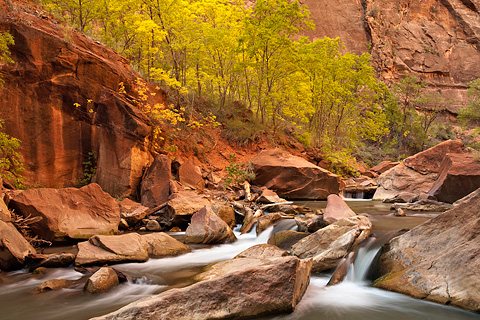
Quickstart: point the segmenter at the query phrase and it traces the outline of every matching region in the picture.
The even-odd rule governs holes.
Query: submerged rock
[[[313,258],[313,270],[319,272],[334,268],[343,257],[350,251],[354,249],[359,242],[367,238],[370,234],[372,225],[369,219],[364,216],[354,216],[356,217],[344,218],[312,234],[297,242],[291,249],[291,253],[301,258]]]
[[[77,284],[78,284],[78,280],[58,279],[50,279],[41,284],[40,286],[34,289],[35,294],[36,293],[40,293],[67,288],[68,288]]]
[[[185,242],[188,243],[216,244],[221,243],[227,243],[235,241],[236,238],[231,228],[219,217],[214,213],[210,207],[204,207],[192,216],[190,224],[186,230],[185,235]]]
[[[32,232],[42,239],[50,241],[64,241],[70,239],[87,239],[94,235],[101,234],[113,234],[117,232],[120,219],[120,210],[118,205],[112,197],[101,189],[98,184],[93,183],[79,189],[75,188],[51,189],[52,188],[30,189],[12,193],[9,205],[18,213],[26,217],[42,217],[40,221],[30,225]]]
[[[160,294],[142,299],[132,303],[114,312],[101,317],[93,318],[97,320],[104,319],[174,319],[178,320],[229,319],[250,319],[257,316],[292,312],[302,297],[308,285],[311,266],[311,260],[301,260],[295,257],[285,257],[276,259],[210,280],[200,282],[184,288],[168,290]]]
[[[454,208],[414,228],[408,232],[391,240],[381,257],[378,266],[381,277],[375,283],[376,287],[407,294],[419,298],[446,304],[450,304],[476,311],[480,311],[480,279],[479,275],[480,263],[480,188],[473,193],[454,204]]]
[[[279,149],[264,150],[251,160],[256,174],[254,184],[264,186],[274,191],[281,197],[288,199],[316,199],[314,200],[326,199],[329,194],[338,194],[343,188],[343,183],[340,177],[328,171],[313,164],[302,158],[294,156],[286,152]]]
[[[17,230],[12,223],[0,220],[0,270],[13,270],[22,268],[28,256],[36,252],[34,248],[29,243]]]

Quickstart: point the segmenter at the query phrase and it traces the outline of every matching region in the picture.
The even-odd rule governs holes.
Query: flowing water
[[[242,251],[256,244],[266,243],[273,230],[269,228],[257,238],[254,232],[240,236],[236,233],[239,240],[235,243],[201,249],[176,257],[161,259],[152,259],[143,263],[118,264],[115,268],[137,279],[124,283],[105,293],[92,295],[83,293],[81,286],[38,294],[31,291],[48,279],[61,279],[78,280],[85,276],[70,268],[66,269],[55,269],[43,275],[33,276],[25,271],[19,271],[0,274],[0,320],[43,320],[58,319],[81,320],[111,312],[137,299],[159,293],[174,287],[183,287],[193,283],[193,276],[201,271],[203,266],[213,262],[230,259]],[[447,320],[480,319],[479,314],[411,298],[407,296],[370,287],[366,277],[371,264],[377,254],[380,244],[369,247],[363,247],[358,250],[356,259],[343,282],[334,286],[326,286],[330,276],[326,274],[314,274],[304,297],[293,314],[264,318],[271,319],[298,320],[302,319],[354,320],[359,319],[378,320],[382,319],[395,320],[399,319],[426,320],[434,319]],[[427,220],[430,216],[418,215],[410,217],[391,217],[388,210],[389,206],[372,201],[355,201],[348,204],[358,213],[365,213],[370,217],[376,230],[394,230],[413,226]],[[324,207],[325,203],[306,203],[312,207]]]

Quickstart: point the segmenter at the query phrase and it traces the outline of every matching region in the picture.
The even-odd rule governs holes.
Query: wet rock
[[[379,261],[379,271],[382,276],[374,282],[376,287],[403,293],[419,298],[442,303],[449,304],[476,311],[480,311],[480,297],[477,292],[480,287],[480,280],[478,273],[480,262],[480,235],[479,231],[480,219],[478,212],[480,205],[480,188],[462,199],[450,210],[414,228],[408,232],[391,240],[386,248]]]
[[[288,251],[283,250],[276,246],[271,244],[260,244],[251,247],[243,251],[233,258],[235,259],[242,258],[251,258],[264,259],[277,258],[281,257],[288,256]]]
[[[159,258],[169,256],[176,256],[181,254],[186,253],[191,251],[189,247],[165,233],[154,233],[141,236],[147,241],[148,245],[148,255],[153,258]]]
[[[346,218],[353,217],[357,214],[352,210],[349,207],[341,197],[335,194],[333,194],[328,196],[327,201],[327,205],[324,211],[323,219],[327,224],[331,224],[341,219]]]
[[[276,233],[270,237],[267,243],[270,244],[274,245],[280,248],[281,249],[289,251],[294,244],[295,244],[302,239],[310,235],[310,233],[300,232],[295,231],[291,230],[284,230]]]
[[[480,162],[471,155],[469,154],[457,154],[448,154],[444,157],[439,170],[439,176],[428,193],[430,195],[435,197],[438,201],[443,202],[452,203],[462,198],[480,187]]]
[[[333,268],[347,253],[355,248],[357,244],[369,236],[372,226],[370,220],[364,216],[356,216],[342,219],[312,234],[297,242],[291,249],[291,253],[301,258],[313,258],[313,271],[320,272]]]
[[[5,222],[0,219],[0,270],[12,270],[22,268],[28,255],[33,254],[36,252],[34,248],[25,239],[10,222]]]
[[[49,291],[58,290],[70,287],[78,282],[76,280],[58,279],[50,279],[52,280],[48,280],[43,283],[38,287],[34,289],[34,292],[39,293],[47,292]]]
[[[192,160],[188,160],[181,164],[179,168],[178,174],[180,183],[186,186],[193,187],[191,188],[202,190],[205,188],[205,185],[201,170],[198,166],[196,166]]]
[[[235,241],[236,238],[231,228],[208,207],[204,207],[192,216],[190,224],[186,230],[185,235],[185,243],[201,243],[205,244],[222,243],[227,243]]]
[[[179,320],[194,319],[200,320],[204,319],[249,318],[264,315],[292,312],[300,300],[308,285],[311,266],[311,261],[303,261],[295,257],[283,257],[255,266],[250,267],[207,281],[202,281],[182,289],[172,289],[157,295],[134,302],[112,313],[93,319],[112,319],[116,318],[129,319],[175,319]]]
[[[120,219],[120,210],[118,205],[112,197],[101,189],[98,184],[93,183],[79,189],[75,188],[51,189],[52,188],[30,189],[23,191],[17,191],[11,194],[10,205],[16,213],[28,217],[42,217],[41,221],[29,225],[33,233],[43,239],[51,241],[64,241],[70,239],[87,239],[93,235],[100,234],[113,234],[117,232]]]
[[[274,225],[283,219],[282,215],[278,212],[273,212],[275,213],[269,213],[264,215],[260,217],[256,220],[256,234],[258,235],[271,226]]]
[[[399,208],[398,208],[394,211],[394,215],[396,216],[400,216],[401,217],[406,216],[406,215],[403,209]]]
[[[162,204],[168,201],[170,193],[171,167],[171,161],[168,155],[156,155],[153,162],[146,170],[142,178],[140,189],[141,202],[143,206],[150,207],[154,207]]]
[[[62,268],[70,266],[74,262],[76,255],[72,253],[62,253],[58,254],[30,254],[28,258],[30,270],[35,269],[42,267],[49,268]]]
[[[324,220],[324,219],[323,215],[319,215],[311,213],[304,216],[295,216],[295,221],[298,227],[298,231],[301,232],[307,232],[312,233],[326,226],[327,226],[327,224]]]
[[[102,267],[91,276],[90,277],[85,284],[83,290],[93,294],[107,291],[112,288],[119,284],[119,279],[116,272],[112,269],[107,267]]]
[[[340,177],[326,170],[314,165],[302,158],[294,156],[286,152],[278,149],[272,150],[264,150],[251,160],[252,162],[256,176],[254,183],[257,185],[264,186],[274,191],[281,197],[287,199],[326,199],[329,194],[339,193],[343,188],[343,183]]]
[[[128,226],[134,226],[140,221],[145,218],[148,212],[149,208],[139,203],[133,201],[127,198],[119,202],[121,218],[126,220]]]

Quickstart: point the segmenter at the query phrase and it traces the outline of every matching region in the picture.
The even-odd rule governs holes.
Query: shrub
[[[23,179],[22,174],[24,170],[23,164],[20,156],[17,151],[20,146],[20,140],[15,138],[11,137],[5,133],[0,131],[0,177],[4,179],[13,184],[14,187],[19,188],[23,188]],[[3,120],[0,119],[0,130],[3,126]]]
[[[246,181],[255,179],[255,173],[253,172],[253,168],[250,164],[248,165],[236,163],[235,160],[236,155],[231,153],[230,158],[230,165],[226,166],[227,176],[225,180],[225,183],[227,187],[240,184]]]

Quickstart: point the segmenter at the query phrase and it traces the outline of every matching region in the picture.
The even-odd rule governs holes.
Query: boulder
[[[19,214],[25,217],[42,217],[40,221],[30,225],[32,232],[40,238],[51,241],[64,241],[70,239],[87,239],[93,235],[100,234],[113,234],[117,232],[120,219],[120,210],[118,205],[112,197],[101,189],[100,185],[92,183],[79,189],[75,188],[51,189],[53,188],[30,189],[23,191],[17,191],[11,194],[9,205]]]
[[[28,257],[28,264],[30,270],[40,268],[38,267],[53,268],[60,268],[67,267],[73,263],[76,257],[76,255],[72,253],[62,253],[58,254],[30,254]]]
[[[385,161],[383,161],[371,168],[370,167],[370,171],[374,172],[378,174],[381,174],[385,172],[399,164],[399,162]]]
[[[197,189],[203,190],[205,187],[205,183],[202,174],[201,169],[193,163],[190,159],[180,165],[178,173],[179,180],[181,184]]]
[[[279,149],[261,151],[258,155],[253,158],[252,162],[256,176],[254,182],[257,185],[264,186],[276,192],[280,197],[288,199],[308,199],[319,200],[326,199],[329,194],[338,194],[343,188],[343,183],[340,177],[324,169],[314,165],[302,158],[294,156],[286,152]]]
[[[447,153],[451,153],[464,154],[466,151],[462,142],[454,140],[450,140],[441,143],[436,146],[405,159],[398,165],[380,175],[377,179],[377,183],[379,186],[376,191],[373,198],[375,200],[383,200],[389,198],[393,198],[401,192],[407,192],[416,194],[427,193],[431,190],[435,181],[439,177],[440,167],[442,162]]]
[[[266,188],[264,188],[261,192],[260,196],[258,197],[256,201],[262,203],[266,204],[270,204],[277,203],[286,202],[286,200],[279,197],[278,194],[273,191]]]
[[[201,209],[206,206],[210,206],[211,204],[210,200],[203,194],[199,194],[193,191],[178,191],[180,192],[171,195],[168,202],[167,209],[168,214],[172,220],[176,217],[184,217],[188,218],[197,212]]]
[[[190,248],[186,245],[165,233],[154,233],[141,236],[147,241],[148,245],[148,253],[149,257],[155,258],[159,258],[169,256],[176,256],[184,253],[191,252]]]
[[[235,241],[236,238],[231,228],[208,207],[204,207],[192,216],[190,224],[186,230],[185,235],[185,243],[200,243],[204,244],[227,243]]]
[[[217,214],[229,227],[233,229],[236,225],[236,221],[234,208],[231,206],[227,206],[223,205],[218,208]]]
[[[3,199],[3,195],[0,191],[0,220],[6,222],[10,222],[12,219],[11,214],[8,208]]]
[[[376,287],[403,293],[419,298],[446,304],[450,304],[471,310],[480,311],[480,295],[478,294],[480,286],[480,278],[478,272],[480,268],[480,235],[479,231],[480,221],[480,188],[454,204],[454,208],[414,228],[408,232],[391,240],[380,258],[378,267],[381,277],[374,282]]]
[[[283,219],[281,213],[277,212],[272,212],[274,213],[269,213],[264,215],[260,217],[256,220],[256,234],[258,235],[260,234],[269,227],[276,224]]]
[[[438,201],[443,202],[452,203],[460,199],[479,188],[480,188],[480,162],[471,155],[467,154],[454,153],[445,155],[439,170],[439,176],[428,193],[430,195],[435,197]]]
[[[34,254],[36,251],[11,223],[0,220],[0,270],[12,270],[22,268],[25,262],[25,260],[30,254]]]
[[[75,261],[75,265],[99,265],[135,261],[139,262],[148,260],[148,243],[143,237],[136,233],[131,233],[122,235],[106,236],[101,235],[92,237],[87,241],[78,243],[78,253]]]
[[[58,290],[71,287],[77,284],[78,282],[77,280],[59,279],[50,279],[41,284],[40,286],[35,288],[34,291],[36,293],[41,293],[51,291]]]
[[[311,261],[303,261],[295,257],[280,258],[234,272],[206,281],[202,281],[187,287],[179,289],[172,289],[159,294],[136,301],[112,313],[93,319],[167,319],[186,320],[194,319],[198,320],[207,319],[249,319],[263,315],[292,312],[302,297],[308,285],[311,266]]]
[[[171,161],[169,156],[165,155],[156,155],[151,165],[146,170],[142,178],[140,189],[141,204],[147,207],[154,207],[167,202],[170,194],[170,181],[172,177],[171,172]]]
[[[151,160],[150,152],[152,128],[150,119],[132,103],[130,96],[137,96],[133,91],[138,75],[129,65],[128,61],[103,44],[73,30],[65,32],[54,19],[45,19],[44,15],[27,14],[31,9],[22,8],[23,4],[18,4],[18,10],[8,12],[0,18],[1,29],[9,31],[15,38],[15,45],[11,47],[13,64],[2,64],[1,69],[6,84],[0,93],[0,105],[9,107],[0,110],[0,118],[4,119],[6,133],[22,141],[21,154],[25,169],[24,175],[27,186],[37,184],[51,188],[60,188],[78,184],[78,180],[85,179],[83,163],[93,159],[93,152],[97,157],[95,163],[96,173],[94,179],[106,192],[118,196],[135,196],[144,168]],[[163,94],[148,97],[152,104],[163,102]],[[129,96],[118,93],[119,83],[123,83]]]
[[[233,258],[235,259],[242,258],[249,258],[266,259],[277,258],[281,257],[288,256],[288,251],[283,250],[276,246],[271,244],[260,244],[251,247],[243,251]]]
[[[295,221],[297,225],[299,233],[300,232],[307,232],[312,233],[326,226],[327,226],[327,224],[324,220],[324,216],[311,213],[312,214],[307,214],[304,216],[295,216]]]
[[[348,252],[354,250],[357,244],[369,236],[372,226],[370,220],[364,216],[356,216],[342,219],[304,238],[291,247],[291,253],[301,258],[313,258],[313,270],[317,272],[321,272],[335,267],[338,263]]]
[[[395,195],[394,197],[385,199],[384,198],[383,202],[388,203],[408,203],[413,202],[419,199],[419,194],[411,192],[406,191],[402,191]]]
[[[119,283],[119,279],[116,272],[112,269],[107,267],[102,267],[91,276],[86,282],[83,290],[90,293],[98,293],[107,291],[113,287],[117,286]]]
[[[148,212],[149,208],[131,200],[127,198],[119,202],[121,218],[125,220],[129,226],[133,226],[146,217]]]
[[[327,204],[323,215],[323,219],[327,224],[331,224],[341,219],[346,218],[353,217],[357,214],[352,210],[350,208],[341,197],[335,194],[327,196]]]
[[[275,245],[281,249],[289,251],[293,245],[300,241],[302,239],[310,235],[310,233],[293,231],[294,230],[284,230],[278,232],[271,236],[267,242],[269,244]]]
[[[152,219],[148,219],[148,220],[145,226],[146,230],[151,231],[162,231],[162,228],[160,224],[157,220]]]

